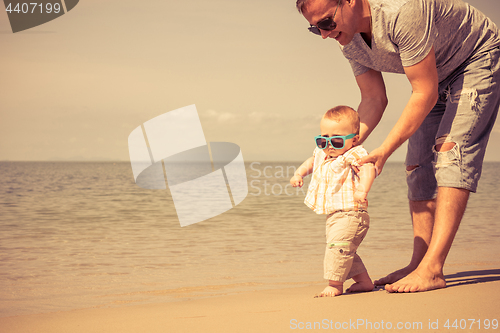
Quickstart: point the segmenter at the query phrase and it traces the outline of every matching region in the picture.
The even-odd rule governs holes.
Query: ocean
[[[258,162],[246,163],[249,193],[244,201],[226,213],[186,227],[180,226],[169,190],[146,190],[135,185],[129,162],[0,162],[0,317],[88,308],[175,301],[255,290],[299,286],[322,282],[325,216],[316,214],[303,204],[308,178],[302,190],[289,186],[289,179],[300,162]],[[405,169],[403,163],[388,163],[374,184],[368,198],[371,221],[370,231],[358,250],[373,280],[407,264],[412,253],[412,230],[406,194]],[[485,163],[478,193],[471,195],[466,213],[445,266],[445,273],[480,267],[497,267],[500,249],[497,207],[500,202],[500,162]]]

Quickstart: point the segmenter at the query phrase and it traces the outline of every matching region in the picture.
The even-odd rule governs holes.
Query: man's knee
[[[456,143],[449,140],[451,140],[448,135],[443,135],[445,136],[442,136],[436,140],[436,144],[434,147],[434,149],[438,152],[443,152],[450,151],[456,144]]]
[[[418,165],[409,165],[411,166],[406,166],[406,171],[410,172],[414,170],[420,166]]]

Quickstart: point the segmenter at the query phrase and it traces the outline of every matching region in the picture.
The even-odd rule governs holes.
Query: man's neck
[[[362,6],[361,11],[361,31],[360,33],[363,39],[369,47],[371,47],[372,33],[372,26],[371,9],[368,0],[357,0],[360,1]]]

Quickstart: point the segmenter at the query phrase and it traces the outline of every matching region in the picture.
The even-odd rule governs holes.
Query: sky
[[[319,133],[319,121],[323,113],[332,107],[343,104],[356,108],[360,100],[360,94],[348,63],[343,57],[335,39],[323,40],[307,31],[308,22],[295,10],[295,0],[221,0],[143,1],[119,0],[82,0],[68,13],[48,23],[17,33],[12,33],[6,11],[0,12],[0,160],[23,161],[129,161],[128,136],[137,126],[161,114],[192,104],[196,105],[207,141],[225,141],[239,144],[245,161],[302,161],[310,156],[314,148],[313,137]],[[400,115],[410,95],[410,85],[404,75],[384,74],[389,101],[383,120],[365,143],[368,152],[380,145]],[[500,22],[500,8],[495,0],[469,0],[471,4],[485,13],[496,22]],[[500,161],[500,125],[496,122],[485,159],[489,161]],[[404,161],[406,144],[393,154],[389,161]]]

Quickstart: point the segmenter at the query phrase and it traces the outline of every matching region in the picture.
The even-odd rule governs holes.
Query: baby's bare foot
[[[349,293],[358,292],[363,292],[372,291],[374,288],[374,284],[370,281],[364,281],[360,282],[357,282],[351,285],[351,286],[345,291]]]
[[[340,295],[343,293],[343,290],[336,287],[331,286],[327,286],[321,293],[314,296],[315,298],[322,297],[332,297]]]

